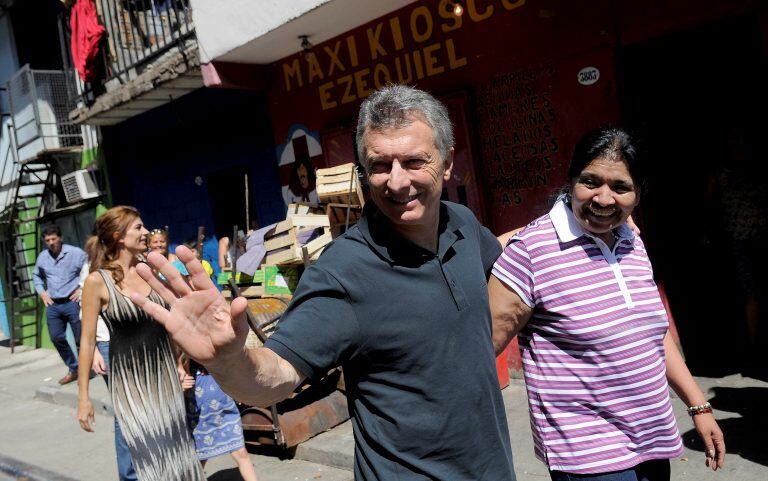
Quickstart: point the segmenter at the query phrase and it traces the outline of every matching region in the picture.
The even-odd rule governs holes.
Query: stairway
[[[53,178],[53,164],[43,156],[39,156],[19,165],[19,172],[15,182],[13,199],[4,219],[8,228],[8,238],[5,250],[6,278],[9,293],[8,306],[11,350],[28,339],[33,339],[36,349],[42,346],[41,306],[33,282],[32,276],[36,259],[39,242],[39,227],[38,223],[43,204],[42,199]]]

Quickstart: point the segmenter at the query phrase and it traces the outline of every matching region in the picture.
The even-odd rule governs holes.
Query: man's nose
[[[402,167],[399,161],[394,161],[392,164],[389,177],[387,183],[388,188],[392,191],[401,191],[402,189],[410,187],[410,178],[407,170]]]

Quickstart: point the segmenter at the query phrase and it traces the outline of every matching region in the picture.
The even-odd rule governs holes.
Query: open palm
[[[144,264],[137,266],[137,273],[169,304],[167,308],[135,294],[131,295],[131,300],[164,326],[174,342],[192,358],[204,365],[217,363],[242,351],[248,331],[244,313],[248,303],[242,298],[235,299],[230,307],[216,288],[193,252],[182,245],[176,251],[177,256],[185,265],[189,273],[189,283],[184,279],[176,268],[162,255],[152,252],[148,257],[148,265]],[[159,272],[166,278],[163,282],[154,272]]]

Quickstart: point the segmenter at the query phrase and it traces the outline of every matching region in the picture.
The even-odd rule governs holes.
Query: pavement
[[[75,421],[77,393],[76,383],[61,387],[56,382],[66,371],[55,351],[22,348],[12,355],[7,347],[0,348],[0,480],[59,481],[117,481],[113,441],[112,410],[106,385],[99,378],[91,381],[91,393],[97,414],[94,434],[82,432]],[[682,402],[673,396],[673,404],[685,445],[685,453],[672,461],[672,479],[699,481],[745,481],[768,480],[768,446],[765,441],[768,418],[761,413],[768,402],[768,383],[737,375],[718,378],[696,378],[716,408],[715,414],[725,434],[728,451],[724,471],[715,473],[705,467],[703,450]],[[289,459],[252,452],[251,457],[261,481],[352,481],[354,443],[351,424],[347,422],[300,445]],[[503,392],[513,449],[518,481],[539,481],[550,479],[546,467],[534,457],[524,386],[521,380],[515,378]],[[234,461],[227,455],[209,461],[205,470],[210,481],[240,480]]]

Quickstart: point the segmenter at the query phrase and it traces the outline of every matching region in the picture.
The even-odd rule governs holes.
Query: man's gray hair
[[[361,105],[358,120],[356,135],[357,148],[360,161],[367,170],[366,151],[363,138],[366,131],[374,131],[390,128],[400,128],[408,126],[415,120],[422,120],[433,129],[435,146],[440,153],[443,163],[447,159],[450,151],[454,146],[453,128],[446,107],[438,100],[427,92],[403,85],[388,85],[372,93]]]

